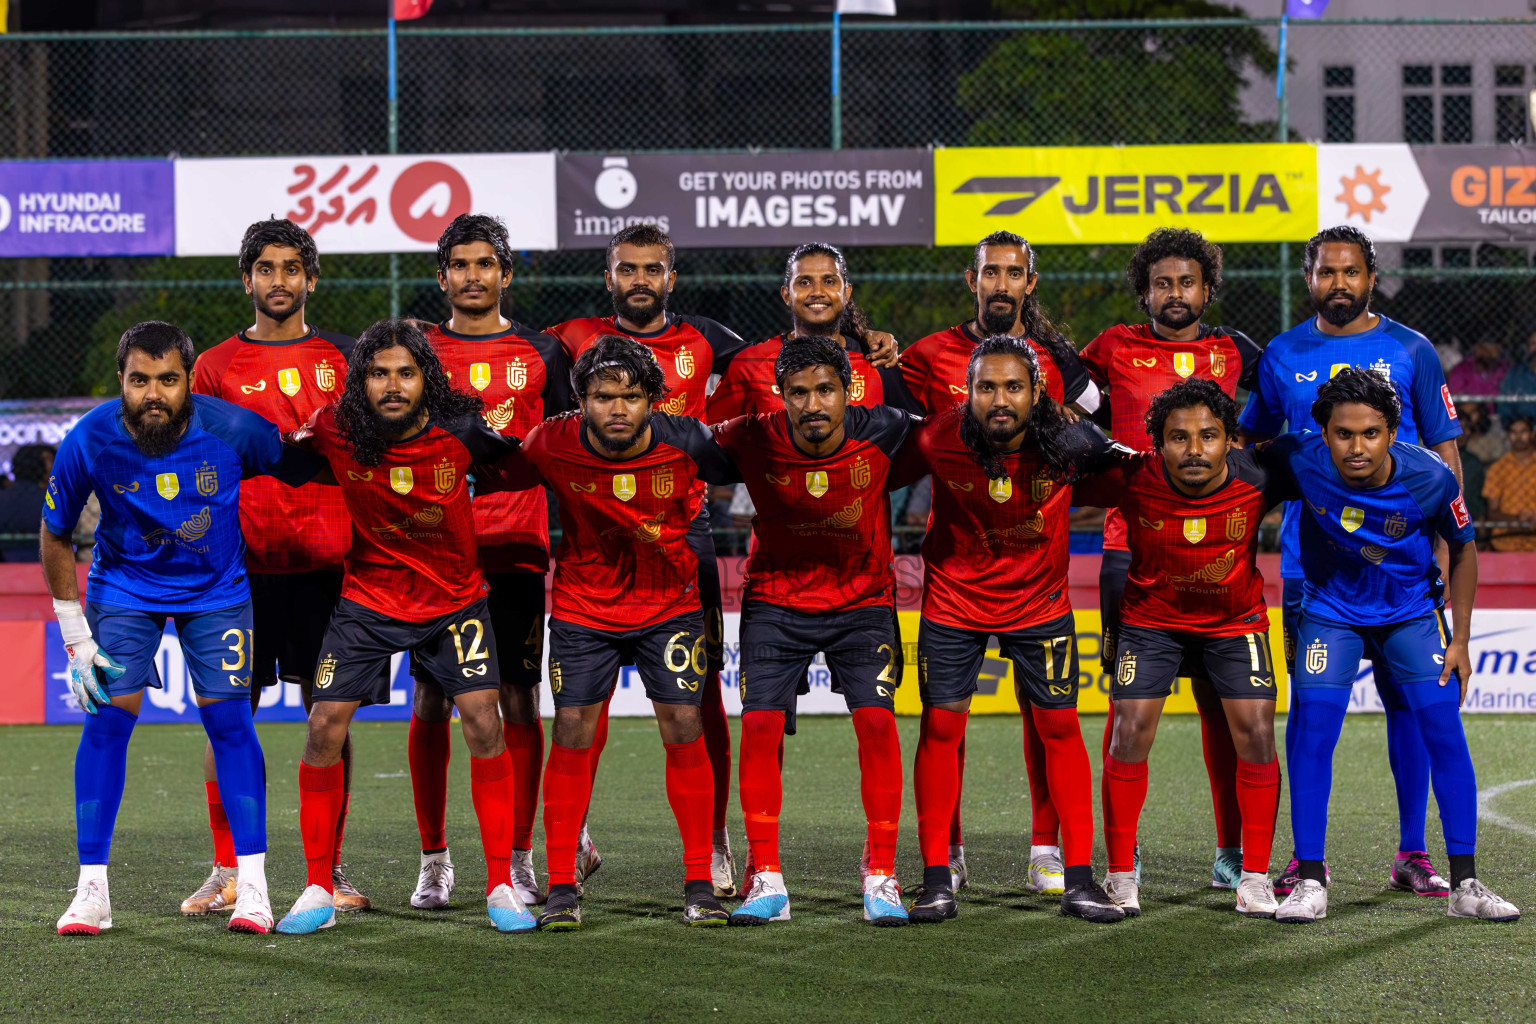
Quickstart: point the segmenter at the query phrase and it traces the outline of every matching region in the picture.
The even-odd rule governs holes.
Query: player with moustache
[[[1268,873],[1280,784],[1274,734],[1275,685],[1262,580],[1256,562],[1259,522],[1271,508],[1294,493],[1290,479],[1251,450],[1230,447],[1236,428],[1236,404],[1217,382],[1193,378],[1152,397],[1145,426],[1157,447],[1083,478],[1074,487],[1074,501],[1122,511],[1130,553],[1110,696],[1114,704],[1113,729],[1100,780],[1109,865],[1105,889],[1128,916],[1140,916],[1140,883],[1135,871],[1137,824],[1147,794],[1148,760],[1166,698],[1188,665],[1212,686],[1236,747],[1235,792],[1240,814],[1241,873],[1236,884],[1236,911],[1249,916],[1272,917],[1277,906]]]
[[[733,483],[738,479],[733,465],[699,420],[653,411],[665,397],[665,377],[651,350],[630,338],[605,335],[580,355],[570,376],[582,411],[545,421],[530,432],[522,449],[499,467],[509,487],[548,487],[560,502],[561,544],[557,553],[550,630],[549,677],[556,713],[545,786],[544,816],[550,889],[540,929],[567,930],[582,926],[576,872],[579,830],[591,796],[590,754],[613,678],[622,664],[633,663],[652,702],[665,750],[666,791],[682,838],[685,875],[683,919],[690,926],[725,925],[729,917],[712,890],[713,777],[704,740],[700,706],[707,664],[705,623],[698,585],[698,558],[688,540],[691,521],[700,514],[691,482]]]
[[[950,832],[960,794],[960,747],[989,640],[996,636],[1003,656],[1013,661],[1017,701],[1043,745],[1043,769],[1060,816],[1065,865],[1060,912],[1097,922],[1121,921],[1125,914],[1093,880],[1090,860],[1093,840],[1092,775],[1077,716],[1078,669],[1073,619],[1068,594],[1068,513],[1073,501],[1071,479],[1111,457],[1112,446],[1096,426],[1084,420],[1068,421],[1044,391],[1043,373],[1032,346],[1022,338],[997,333],[974,345],[968,371],[968,401],[939,412],[908,437],[892,475],[893,487],[931,473],[935,483],[931,523],[923,545],[925,580],[918,650],[919,683],[924,712],[914,771],[920,847],[925,867],[923,885],[908,912],[914,922],[940,922],[957,916]]]
[[[731,916],[731,924],[753,925],[789,919],[789,900],[781,866],[778,822],[783,796],[780,754],[784,736],[793,733],[797,691],[817,653],[825,654],[835,690],[847,701],[857,738],[869,858],[862,884],[865,919],[881,927],[908,923],[893,865],[903,782],[893,708],[902,662],[894,609],[895,581],[887,480],[892,460],[916,421],[909,413],[886,406],[865,409],[848,403],[851,369],[846,349],[828,337],[786,339],[775,366],[784,407],[775,413],[740,417],[713,427],[717,440],[734,461],[755,503],[752,546],[746,565],[741,633],[742,730],[739,789],[752,863],[746,899]]]
[[[1147,433],[1146,418],[1153,396],[1190,378],[1213,380],[1231,398],[1239,388],[1254,389],[1260,348],[1245,335],[1228,327],[1207,325],[1202,319],[1222,290],[1222,249],[1189,229],[1159,228],[1134,250],[1126,270],[1127,281],[1147,319],[1146,323],[1117,325],[1104,330],[1081,352],[1084,366],[1106,394],[1098,421],[1110,424],[1113,439],[1140,452],[1155,449],[1157,440]],[[1242,875],[1242,814],[1237,797],[1238,755],[1218,696],[1199,671],[1198,661],[1187,666],[1201,718],[1202,746],[1211,791],[1217,835],[1211,886],[1234,890]],[[1121,606],[1131,554],[1126,549],[1127,525],[1119,509],[1111,509],[1106,517],[1100,580],[1103,669],[1111,675]],[[1103,740],[1106,757],[1119,707],[1112,702]],[[1141,853],[1137,847],[1135,870],[1139,879]]]
[[[512,762],[505,744],[499,706],[502,673],[475,533],[469,480],[479,466],[492,464],[516,449],[517,442],[488,428],[479,397],[452,389],[433,347],[413,320],[381,320],[359,337],[340,402],[321,408],[291,441],[326,458],[352,520],[354,541],[346,559],[342,595],[325,633],[299,776],[301,826],[308,885],[277,928],[285,934],[306,934],[335,924],[329,860],[341,791],[340,753],[351,720],[360,706],[389,702],[388,678],[381,672],[395,653],[409,653],[418,667],[435,679],[457,708],[470,755],[471,790],[487,864],[487,912],[494,926],[501,932],[531,931],[537,924],[512,885]]]
[[[559,341],[502,315],[503,300],[513,274],[514,257],[503,221],[487,215],[462,214],[450,223],[437,242],[438,282],[450,306],[450,317],[425,332],[451,381],[482,398],[486,425],[507,437],[524,438],[538,422],[571,408],[569,362]],[[538,706],[549,551],[548,510],[543,490],[475,494],[475,530],[487,586],[492,629],[501,644],[503,677],[500,697],[505,741],[513,762],[513,886],[526,905],[543,902],[532,859],[532,831],[538,807],[544,740]],[[411,905],[421,910],[447,907],[455,876],[445,829],[452,706],[438,681],[418,671],[408,742],[409,764],[421,843],[421,867]]]

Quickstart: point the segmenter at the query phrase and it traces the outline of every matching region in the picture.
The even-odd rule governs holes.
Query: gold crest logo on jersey
[[[333,654],[327,652],[321,660],[317,668],[314,685],[318,689],[327,689],[334,680],[334,675],[338,662]]]
[[[218,489],[218,482],[216,470],[212,465],[205,463],[197,471],[195,477],[196,488],[199,494],[206,496],[212,496],[216,494]]]
[[[684,380],[691,379],[695,371],[695,361],[692,351],[684,347],[678,349],[674,355],[674,364],[677,375]]]
[[[167,500],[173,500],[179,493],[179,479],[175,472],[160,474],[156,476],[156,488],[161,497]]]
[[[1004,503],[1011,499],[1013,492],[1013,486],[1011,477],[1004,476],[999,478],[990,479],[988,485],[989,496],[997,503]],[[1035,488],[1038,492],[1039,479],[1034,480]]]
[[[1210,366],[1211,372],[1214,377],[1219,377],[1224,376],[1226,365],[1226,353],[1215,351],[1210,352]]]
[[[409,494],[414,485],[412,467],[392,467],[389,473],[389,482],[392,489],[402,495]]]
[[[1315,638],[1313,643],[1307,645],[1305,663],[1307,672],[1314,675],[1319,674],[1326,670],[1328,657],[1327,645]]]
[[[828,474],[824,471],[816,470],[807,471],[805,481],[807,491],[814,497],[818,498],[824,495],[829,488]]]
[[[1054,482],[1048,475],[1041,473],[1032,478],[1031,485],[1031,495],[1033,500],[1038,503],[1042,503],[1048,500],[1054,489]]]
[[[1152,521],[1138,515],[1139,524],[1144,528],[1154,530],[1160,530],[1163,528],[1165,521],[1161,520]]]
[[[551,660],[549,663],[549,668],[550,684],[552,693],[556,694],[560,693],[563,685],[561,664],[557,661]]]
[[[242,393],[247,395],[258,392],[264,391],[267,383],[264,379],[253,385],[241,385],[241,389]]]
[[[683,393],[678,393],[665,401],[657,404],[655,408],[659,411],[672,415],[685,415],[687,407],[687,395]]]
[[[1373,564],[1379,565],[1384,559],[1388,553],[1386,548],[1376,545],[1365,545],[1360,550],[1360,554],[1366,559]]]
[[[1241,541],[1247,533],[1248,523],[1248,517],[1245,511],[1237,509],[1227,515],[1225,527],[1225,535],[1227,539],[1234,541]]]
[[[486,410],[484,417],[488,425],[497,432],[502,432],[510,425],[515,413],[516,396],[509,396],[506,400],[491,408]]]
[[[1353,533],[1363,525],[1364,519],[1364,510],[1355,507],[1345,506],[1340,517],[1340,523],[1347,532]]]
[[[848,401],[856,404],[863,400],[865,393],[865,385],[864,378],[858,372],[852,372],[848,396]]]
[[[780,477],[765,473],[765,477],[769,483],[778,486],[788,486],[791,481],[791,476],[787,475]]]
[[[329,392],[334,390],[336,385],[336,373],[334,368],[326,359],[316,364],[314,369],[316,384],[321,391]]]
[[[1198,544],[1206,536],[1206,521],[1204,517],[1191,517],[1183,520],[1183,536],[1190,544]]]
[[[1137,656],[1127,653],[1120,656],[1117,669],[1117,682],[1121,685],[1129,685],[1135,681]]]
[[[450,457],[444,457],[434,468],[434,486],[439,493],[446,494],[452,490],[457,480],[456,469]]]
[[[865,489],[871,481],[871,471],[869,463],[861,456],[854,462],[850,472],[852,485],[857,489]]]
[[[617,474],[612,479],[612,488],[614,496],[623,501],[628,502],[636,495],[636,481],[633,474]]]
[[[790,530],[801,532],[824,529],[851,529],[857,526],[863,514],[862,497],[856,497],[852,502],[833,514],[821,520],[787,525]]]
[[[290,397],[297,395],[302,388],[302,381],[299,370],[295,367],[291,367],[280,370],[277,377],[279,389],[286,395]]]
[[[118,494],[131,493],[136,493],[139,488],[139,483],[136,479],[129,484],[113,484],[113,491]],[[47,495],[50,499],[49,508],[54,507],[51,503],[51,495]]]
[[[478,391],[484,391],[489,385],[491,377],[489,362],[478,362],[471,364],[469,375],[471,385]]]
[[[508,388],[515,390],[521,390],[526,386],[528,376],[527,372],[528,368],[526,363],[520,358],[515,358],[505,364],[505,377]]]
[[[1133,367],[1144,368],[1153,368],[1156,364],[1156,358],[1154,357],[1143,360],[1133,357],[1132,360]]]
[[[1193,374],[1195,367],[1195,353],[1182,351],[1174,353],[1174,370],[1182,378],[1187,378]]]
[[[1172,575],[1167,578],[1173,583],[1192,583],[1213,584],[1221,581],[1231,572],[1236,560],[1236,549],[1229,549],[1223,556],[1188,575]]]
[[[1399,513],[1392,513],[1387,516],[1384,525],[1384,531],[1388,537],[1396,539],[1404,536],[1407,526],[1406,520]]]
[[[432,504],[413,514],[412,519],[420,525],[429,527],[438,525],[444,520],[445,514],[442,506],[438,504]]]
[[[1331,365],[1329,373],[1330,380],[1331,379],[1343,370],[1351,367],[1351,364],[1347,363],[1336,363]]]
[[[674,484],[674,476],[671,466],[666,466],[651,474],[651,492],[654,497],[665,498],[672,496]]]

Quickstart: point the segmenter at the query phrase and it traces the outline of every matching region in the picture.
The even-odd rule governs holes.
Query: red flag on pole
[[[419,18],[427,14],[434,0],[393,0],[394,16],[397,20],[410,20]]]

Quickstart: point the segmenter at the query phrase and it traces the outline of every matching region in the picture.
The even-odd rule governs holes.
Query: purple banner
[[[171,161],[34,161],[0,161],[0,257],[172,255],[174,251],[174,169]]]

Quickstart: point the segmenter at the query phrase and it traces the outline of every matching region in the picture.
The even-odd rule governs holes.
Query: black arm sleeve
[[[724,374],[734,357],[748,345],[740,336],[723,325],[708,318],[690,315],[680,315],[679,320],[691,326],[703,336],[710,346],[712,355],[711,374]]]
[[[334,346],[345,360],[350,363],[357,340],[352,336],[316,329],[316,337],[328,342]]]
[[[472,415],[452,425],[444,424],[444,429],[460,441],[469,453],[472,464],[487,465],[495,463],[520,447],[519,439],[497,433],[488,426],[480,415]]]
[[[660,441],[684,452],[696,464],[696,477],[710,484],[731,484],[741,482],[741,477],[734,462],[722,446],[718,444],[710,428],[698,420],[684,416],[673,416],[663,413],[655,413],[652,418],[652,426],[657,432]]]
[[[1218,330],[1230,337],[1238,351],[1241,362],[1241,370],[1237,385],[1248,391],[1258,390],[1258,371],[1259,361],[1263,350],[1244,333],[1221,326]]]
[[[910,390],[899,365],[892,367],[875,367],[880,378],[884,405],[921,417],[925,411]]]
[[[847,407],[844,421],[846,436],[851,439],[863,440],[875,445],[890,459],[894,461],[909,433],[921,422],[920,418],[903,410],[884,405],[871,408],[852,406]]]
[[[1075,348],[1064,338],[1059,335],[1052,335],[1040,342],[1050,353],[1062,378],[1065,404],[1070,404],[1076,401],[1090,385],[1091,380]]]
[[[570,374],[571,365],[569,357],[559,339],[545,333],[530,331],[522,336],[536,349],[545,365],[545,383],[542,395],[543,416],[547,418],[575,408],[575,400],[571,389]]]

